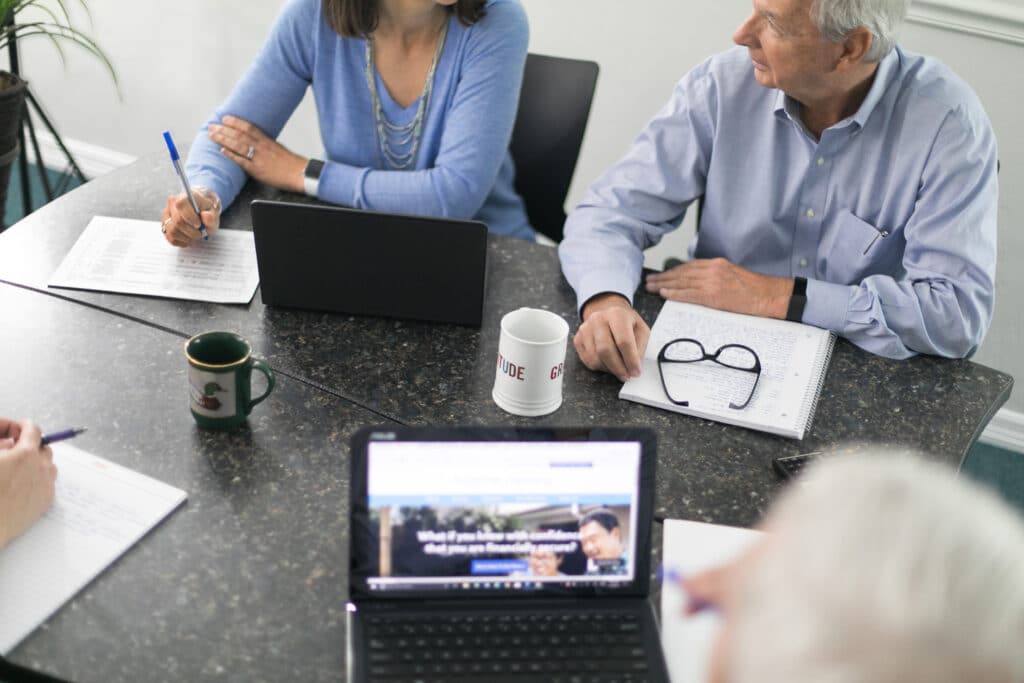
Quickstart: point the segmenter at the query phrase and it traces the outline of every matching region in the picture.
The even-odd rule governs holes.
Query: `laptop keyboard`
[[[615,611],[588,611],[584,612],[511,613],[496,615],[467,614],[369,616],[365,621],[369,660],[367,665],[370,681],[427,683],[485,681],[492,683],[543,681],[551,683],[641,683],[649,681],[647,651],[642,642],[640,621],[635,612]]]

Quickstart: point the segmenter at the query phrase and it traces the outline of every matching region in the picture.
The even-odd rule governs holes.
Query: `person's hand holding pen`
[[[178,247],[186,247],[203,238],[200,229],[201,221],[210,236],[216,232],[219,226],[222,207],[220,199],[215,192],[206,188],[197,186],[191,189],[200,210],[201,217],[196,215],[185,192],[170,196],[162,213],[161,220],[164,237],[171,244]]]
[[[38,427],[28,420],[17,422],[0,416],[0,548],[29,528],[52,504],[57,469],[53,463],[53,453],[49,447],[42,445],[42,436]]]
[[[665,584],[675,584],[686,594],[686,602],[684,608],[684,613],[689,616],[709,611],[714,612],[718,611],[727,588],[731,566],[727,565],[705,570],[686,577],[679,570],[662,567],[658,569],[658,578]]]

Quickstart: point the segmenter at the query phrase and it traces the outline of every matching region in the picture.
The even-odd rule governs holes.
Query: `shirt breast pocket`
[[[838,214],[832,229],[827,232],[822,242],[819,254],[819,270],[826,281],[845,285],[858,283],[869,275],[882,274],[897,277],[902,269],[903,239],[901,231],[876,226],[859,218],[846,209]]]

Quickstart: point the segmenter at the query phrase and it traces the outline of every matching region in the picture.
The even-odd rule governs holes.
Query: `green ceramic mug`
[[[216,429],[225,429],[237,426],[244,422],[254,406],[264,400],[274,388],[275,378],[271,369],[264,361],[252,358],[251,344],[237,334],[223,331],[213,331],[199,334],[189,339],[185,345],[185,352],[189,365],[188,372],[191,413],[200,427]],[[254,369],[264,374],[267,381],[267,387],[264,393],[255,399],[251,399],[251,376]]]

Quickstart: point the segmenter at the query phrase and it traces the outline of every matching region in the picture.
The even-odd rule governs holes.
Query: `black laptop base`
[[[567,601],[498,601],[490,605],[426,604],[395,610],[393,605],[365,606],[353,614],[349,625],[353,648],[368,654],[350,674],[350,680],[372,683],[395,683],[402,680],[423,683],[518,683],[541,680],[551,683],[660,683],[668,681],[653,612],[647,600],[614,600],[586,602]]]

